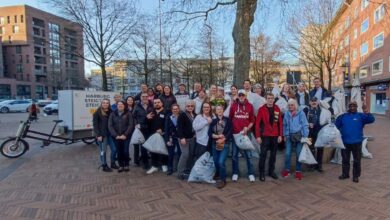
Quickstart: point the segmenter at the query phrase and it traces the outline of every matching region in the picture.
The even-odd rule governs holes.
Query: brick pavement
[[[54,145],[44,149],[38,149],[39,144],[33,144],[31,152],[27,152],[23,157],[15,160],[0,158],[0,164],[7,164],[7,167],[0,165],[0,174],[8,167],[18,163],[11,171],[7,177],[0,181],[0,219],[163,219],[390,219],[390,176],[388,171],[390,167],[390,153],[388,132],[390,128],[390,120],[379,116],[375,125],[367,126],[366,133],[374,135],[375,140],[369,143],[369,148],[375,158],[371,160],[363,159],[363,170],[360,184],[355,184],[350,180],[340,182],[337,178],[341,170],[341,166],[331,164],[325,165],[325,174],[305,173],[305,177],[301,182],[291,178],[274,181],[268,179],[265,183],[257,182],[252,184],[243,179],[237,183],[228,182],[227,188],[219,190],[208,184],[189,184],[160,173],[148,176],[139,168],[131,167],[130,173],[125,174],[97,172],[98,152],[97,147],[78,144],[67,146],[58,146]]]

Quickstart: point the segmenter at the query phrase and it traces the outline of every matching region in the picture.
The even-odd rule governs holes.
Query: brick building
[[[2,44],[4,74],[0,76],[0,98],[37,98],[41,99],[49,97],[55,97],[59,89],[83,89],[85,81],[84,74],[84,61],[78,55],[83,55],[83,46],[82,27],[68,20],[26,5],[21,6],[0,7],[0,37]]]
[[[379,114],[386,114],[390,116],[389,106],[390,88],[389,90],[390,74],[390,18],[389,14],[390,4],[390,0],[379,0],[375,1],[363,0],[347,0],[341,6],[330,27],[330,31],[342,42],[338,47],[333,50],[341,50],[343,54],[338,61],[335,72],[335,78],[341,80],[334,80],[335,86],[341,86],[350,87],[353,78],[359,78],[365,101],[371,112]]]

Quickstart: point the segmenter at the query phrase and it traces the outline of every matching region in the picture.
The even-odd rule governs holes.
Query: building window
[[[339,28],[338,32],[338,36],[341,36],[343,30],[343,26],[342,24]]]
[[[381,5],[375,10],[374,15],[374,23],[376,23],[381,20],[384,16],[385,12],[385,7],[383,3],[382,5]]]
[[[7,16],[7,23],[10,24],[10,16]]]
[[[375,75],[379,75],[383,73],[383,61],[382,59],[378,61],[377,61],[372,64],[372,73],[373,77]]]
[[[368,7],[369,4],[369,0],[361,0],[361,10],[363,10]]]
[[[26,63],[29,63],[29,55],[26,55]]]
[[[1,27],[0,30],[0,34],[5,34],[5,27]]]
[[[358,33],[358,29],[356,27],[354,30],[354,39],[357,39]]]
[[[23,63],[23,56],[21,55],[19,55],[19,63]]]
[[[16,53],[17,54],[21,54],[22,53],[22,49],[21,46],[17,46],[15,47]]]
[[[359,71],[359,78],[364,78],[368,76],[369,67],[368,66],[364,66],[360,68]]]
[[[353,51],[353,60],[356,60],[357,56],[357,51],[356,47]]]
[[[349,44],[349,35],[345,37],[344,40],[344,46],[348,46]]]
[[[348,16],[345,21],[345,28],[347,29],[350,25],[350,19]]]
[[[374,37],[373,42],[373,46],[374,44],[373,48],[376,49],[383,46],[384,42],[384,34],[383,32]]]
[[[24,16],[22,14],[20,17],[21,23],[25,22],[24,21]]]
[[[17,73],[23,73],[23,68],[22,64],[17,64],[16,67]]]
[[[361,27],[361,34],[362,34],[368,30],[369,26],[369,18],[367,18],[362,22]]]
[[[363,56],[367,54],[368,52],[368,43],[366,42],[362,44],[360,50],[360,55]]]
[[[354,18],[357,18],[359,13],[358,7],[355,7],[354,14]]]
[[[12,36],[8,36],[8,42],[11,43],[12,43]]]
[[[14,23],[17,23],[17,15],[15,15],[14,18]]]
[[[19,26],[15,25],[13,27],[13,33],[19,33]]]
[[[0,17],[0,25],[1,25],[5,24],[5,20],[4,17]]]

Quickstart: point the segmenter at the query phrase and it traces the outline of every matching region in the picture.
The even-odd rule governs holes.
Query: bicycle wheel
[[[4,141],[0,147],[0,151],[2,155],[8,158],[15,158],[19,157],[25,153],[29,148],[29,145],[25,140],[21,139],[20,138],[18,142],[16,137],[8,139],[5,141]]]
[[[84,138],[80,140],[82,140],[83,143],[84,141],[84,143],[89,145],[95,143],[96,143],[96,138]]]

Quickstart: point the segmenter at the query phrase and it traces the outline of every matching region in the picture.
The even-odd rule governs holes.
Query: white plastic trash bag
[[[331,161],[330,161],[331,163],[340,164],[340,165],[342,164],[342,160],[341,149],[337,148],[339,149],[336,149],[333,157]]]
[[[373,155],[369,152],[367,148],[367,144],[368,138],[365,138],[362,143],[362,156],[363,158],[372,159],[373,157]]]
[[[137,128],[135,128],[131,138],[130,143],[131,145],[136,144],[141,144],[145,142],[145,139],[141,131]]]
[[[214,162],[212,157],[211,157],[209,152],[205,152],[195,163],[195,164],[191,171],[190,175],[188,179],[188,182],[199,182],[216,183],[213,179],[215,172],[215,167]]]
[[[280,97],[275,104],[279,107],[282,112],[285,113],[288,109],[288,104],[286,100],[282,97]]]
[[[317,162],[314,157],[307,144],[305,143],[303,146],[301,151],[299,155],[299,162],[307,164],[317,164]]]
[[[241,132],[237,134],[233,134],[234,140],[236,144],[238,147],[239,148],[243,150],[250,150],[254,151],[255,149],[255,148],[252,143],[248,135],[243,135]]]
[[[249,103],[251,103],[253,106],[254,111],[254,115],[257,116],[258,111],[260,107],[262,107],[265,103],[266,105],[266,101],[265,98],[262,97],[255,93],[249,93],[247,98]]]
[[[320,125],[322,126],[326,124],[331,123],[331,119],[332,115],[330,111],[327,109],[321,107],[320,120]]]
[[[168,155],[168,152],[166,147],[165,142],[163,138],[159,133],[155,133],[148,138],[143,145],[148,151],[155,153],[166,155]]]
[[[258,144],[256,139],[253,133],[251,133],[250,136],[251,141],[253,145],[255,148],[256,149],[252,151],[252,157],[256,158],[260,158],[261,147],[260,144]]]
[[[330,123],[322,128],[319,132],[318,135],[315,145],[315,147],[329,147],[345,149],[345,147],[342,141],[341,134],[339,130],[337,128],[333,123]]]

